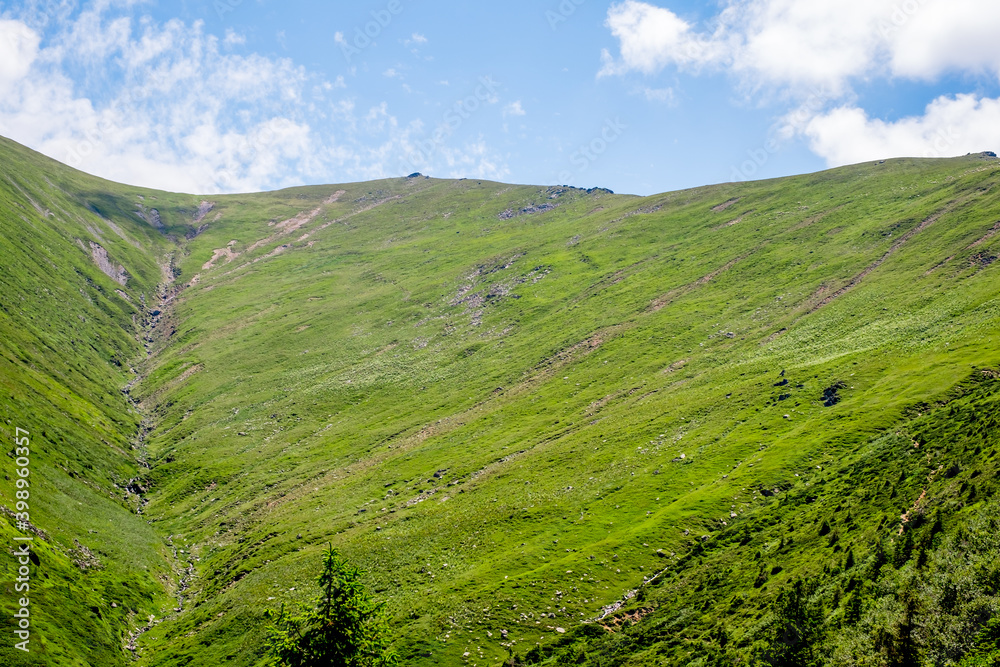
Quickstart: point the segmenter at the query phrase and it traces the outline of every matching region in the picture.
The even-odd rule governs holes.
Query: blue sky
[[[133,184],[199,193],[246,191],[305,184],[355,181],[420,172],[441,177],[476,177],[520,183],[602,186],[621,192],[648,194],[712,183],[782,176],[860,161],[905,155],[939,157],[1000,148],[1000,4],[993,0],[653,0],[510,0],[505,3],[399,0],[324,3],[262,0],[183,0],[179,2],[37,0],[0,3],[0,133],[91,173]]]

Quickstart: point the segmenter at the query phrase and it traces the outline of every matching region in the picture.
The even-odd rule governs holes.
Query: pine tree
[[[893,562],[894,568],[899,569],[911,559],[914,546],[914,541],[912,532],[909,528],[905,529],[901,540],[898,540],[895,547]]]
[[[1000,617],[995,617],[979,632],[974,649],[969,653],[961,663],[961,667],[995,667],[1000,664]]]
[[[883,541],[879,540],[876,544],[872,561],[870,564],[869,578],[873,581],[877,581],[880,577],[882,568],[889,563],[889,557]]]
[[[915,634],[916,630],[916,619],[919,608],[919,602],[916,595],[909,587],[903,594],[904,615],[901,621],[897,623],[895,630],[895,640],[891,646],[888,657],[890,667],[921,667],[920,653]]]
[[[809,603],[809,595],[804,582],[800,579],[794,582],[791,587],[782,591],[776,603],[775,618],[768,634],[768,647],[763,656],[763,663],[775,667],[806,667],[814,662],[814,646],[819,639],[821,622],[820,615]]]
[[[266,616],[274,621],[268,629],[268,647],[273,658],[273,664],[282,667],[393,667],[398,664],[398,657],[390,650],[386,623],[382,604],[374,602],[360,580],[361,570],[349,564],[331,546],[323,552],[323,570],[318,580],[321,591],[312,609],[300,610],[300,615],[294,615],[283,604],[278,612],[268,611]]]
[[[844,620],[846,625],[852,626],[858,623],[861,618],[863,610],[863,602],[860,590],[857,590],[848,600],[845,606]]]

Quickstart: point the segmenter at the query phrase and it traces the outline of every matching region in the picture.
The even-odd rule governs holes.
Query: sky
[[[307,184],[352,182],[422,173],[436,177],[488,179],[516,183],[597,187],[644,195],[715,183],[772,178],[889,157],[947,157],[1000,148],[1000,3],[995,0],[508,0],[504,3],[414,0],[295,1],[259,0],[0,0],[0,134],[89,173],[125,183],[196,194],[260,191]]]

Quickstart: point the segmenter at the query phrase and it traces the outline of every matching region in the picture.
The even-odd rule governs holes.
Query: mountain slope
[[[415,178],[203,199],[101,184],[4,143],[20,163],[5,174],[42,183],[53,172],[77,179],[66,213],[85,207],[96,188],[106,189],[104,216],[136,236],[135,258],[107,252],[154,293],[157,261],[173,253],[172,282],[150,323],[150,357],[129,336],[128,313],[98,322],[102,338],[121,331],[118,349],[140,375],[131,390],[147,426],[148,471],[129,448],[70,479],[53,458],[35,464],[61,483],[113,481],[110,470],[138,471],[144,515],[119,519],[150,538],[114,562],[176,572],[151,584],[145,605],[159,621],[138,640],[140,664],[261,664],[263,608],[306,597],[320,549],[330,542],[369,572],[368,581],[389,606],[406,664],[492,664],[542,645],[531,660],[585,661],[588,650],[607,659],[604,634],[638,664],[688,664],[725,619],[734,644],[756,642],[760,615],[795,576],[814,576],[827,564],[816,546],[786,547],[759,549],[709,549],[735,574],[717,581],[703,545],[729,544],[744,526],[781,524],[805,531],[806,515],[788,516],[785,504],[824,484],[834,508],[854,496],[828,472],[858,464],[915,415],[914,406],[937,403],[978,368],[997,366],[997,266],[1000,162],[982,155],[943,161],[896,160],[769,182],[719,186],[642,198],[592,191]],[[852,516],[901,514],[921,497],[918,474],[892,492],[857,498]],[[660,575],[648,594],[604,620],[645,618],[629,634],[585,624],[659,571],[686,571],[699,562],[691,578]],[[898,536],[899,522],[858,519],[839,544],[864,561],[877,539]],[[94,357],[104,395],[130,382],[129,365]],[[142,431],[124,396],[112,393],[120,443]],[[68,324],[74,312],[18,313],[11,305],[3,324],[14,329],[31,319]],[[979,469],[978,495],[946,510],[963,517],[992,494],[992,476]],[[50,245],[66,256],[87,235],[82,229],[24,243]],[[680,614],[694,644],[667,640],[664,620]],[[965,450],[946,439],[924,465],[936,469]],[[10,195],[5,242],[25,232],[13,211],[26,195]],[[54,398],[26,395],[21,420]],[[19,289],[42,289],[42,274],[17,276]],[[52,514],[47,520],[70,536],[85,530]],[[69,417],[65,433],[86,433],[89,421]],[[865,475],[899,473],[888,458]],[[54,360],[40,371],[50,382],[61,376]],[[31,361],[11,355],[11,365],[24,374]],[[956,485],[976,472],[962,465]],[[760,587],[761,558],[771,567]],[[132,212],[164,225],[157,231]],[[163,597],[180,586],[181,602]],[[64,347],[58,364],[76,358]]]

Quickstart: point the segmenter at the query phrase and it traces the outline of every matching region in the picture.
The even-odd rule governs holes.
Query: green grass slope
[[[994,400],[998,333],[999,161],[981,155],[951,160],[891,160],[776,181],[718,186],[641,198],[591,191],[417,178],[208,198],[183,197],[106,184],[105,215],[144,232],[136,267],[173,253],[172,276],[147,330],[130,331],[127,317],[100,322],[102,337],[117,331],[137,373],[134,414],[119,389],[135,377],[111,359],[94,359],[124,443],[141,431],[149,468],[136,471],[143,509],[127,552],[115,567],[149,566],[151,628],[136,641],[139,665],[263,664],[263,611],[309,596],[321,548],[331,543],[368,571],[367,582],[388,603],[399,651],[408,665],[497,665],[512,653],[523,663],[730,664],[766,657],[787,591],[798,576],[823,585],[808,589],[809,609],[822,609],[822,638],[845,656],[877,641],[877,628],[897,628],[905,576],[930,577],[980,524],[993,492],[995,434],[970,420]],[[929,554],[919,568],[907,559],[874,573],[879,543],[894,555],[903,513],[921,517],[938,508],[942,522],[915,520],[913,538]],[[154,198],[163,230],[142,223],[133,212]],[[93,478],[136,463],[132,455],[94,463]],[[91,430],[69,411],[65,437]],[[45,322],[72,322],[68,312],[37,314]],[[990,619],[984,611],[960,627],[978,629]],[[37,372],[64,382],[54,361]],[[50,163],[20,173],[65,173]],[[60,253],[79,246],[63,233]],[[836,625],[850,603],[851,624]],[[31,363],[14,356],[21,374]]]

